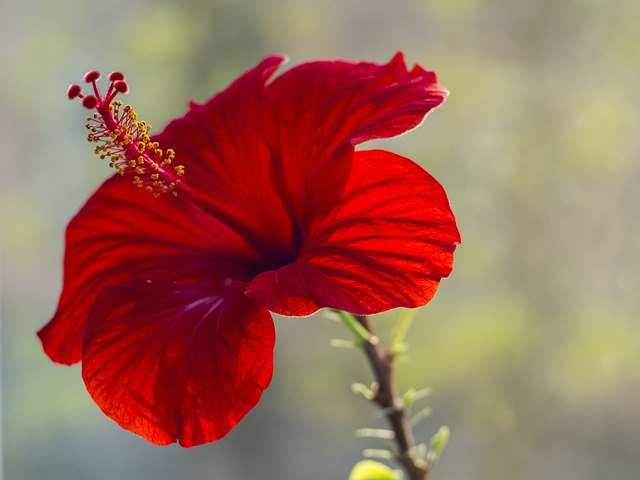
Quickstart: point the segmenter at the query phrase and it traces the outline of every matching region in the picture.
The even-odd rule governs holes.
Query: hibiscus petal
[[[393,137],[416,127],[429,111],[441,104],[448,92],[437,83],[436,75],[417,66],[409,72],[400,52],[386,66],[367,62],[321,61],[306,63],[293,68],[275,79],[267,88],[268,108],[263,109],[259,128],[271,154],[271,181],[281,197],[289,216],[299,224],[307,213],[307,205],[318,202],[318,197],[308,188],[314,184],[316,171],[331,172],[335,189],[341,189],[348,176],[349,163],[345,163],[344,149],[371,139]]]
[[[64,273],[64,286],[56,313],[52,320],[38,332],[46,352],[54,361],[69,364],[80,361],[85,322],[90,307],[99,291],[106,283],[119,281],[131,275],[157,280],[209,279],[215,276],[230,276],[234,278],[252,278],[255,255],[243,239],[202,210],[183,200],[167,195],[155,198],[146,192],[136,188],[131,181],[116,175],[102,185],[73,219],[67,228]]]
[[[106,286],[98,297],[88,320],[83,352],[83,378],[90,394],[103,412],[121,426],[155,444],[164,445],[178,441],[183,447],[190,447],[219,439],[229,432],[255,405],[271,381],[273,367],[274,327],[269,313],[254,301],[236,292],[209,287],[152,282],[132,283]]]
[[[461,240],[444,190],[438,182],[419,166],[410,160],[384,151],[355,152],[351,173],[341,200],[334,208],[313,221],[303,250],[295,263],[258,275],[248,287],[248,293],[271,311],[285,315],[307,315],[323,307],[331,307],[359,314],[371,314],[398,307],[417,307],[425,304],[433,297],[441,279],[451,272],[455,247]],[[330,183],[332,179],[327,175],[325,182]]]
[[[284,61],[283,57],[269,57],[202,105],[193,105],[184,117],[174,120],[154,139],[176,151],[176,162],[184,163],[187,182],[212,214],[219,212],[234,219],[232,227],[249,239],[268,256],[273,257],[291,250],[292,226],[279,198],[269,182],[269,153],[256,128],[259,112],[264,100],[265,83],[279,65]]]
[[[402,53],[398,53],[388,64],[383,65],[367,62],[333,61],[314,61],[296,66],[275,79],[268,87],[267,93],[271,109],[265,110],[265,114],[276,115],[280,122],[263,121],[260,126],[266,138],[277,138],[283,146],[290,146],[285,138],[296,142],[296,146],[309,150],[309,146],[318,150],[316,158],[334,151],[345,142],[357,144],[370,139],[393,137],[414,128],[420,124],[428,112],[442,103],[448,92],[437,81],[436,74],[417,66],[409,72],[406,67]],[[299,157],[298,161],[307,160]]]

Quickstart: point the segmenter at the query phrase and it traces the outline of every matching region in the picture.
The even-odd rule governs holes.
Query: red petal
[[[166,445],[177,441],[185,448],[221,439],[254,407],[271,381],[273,366],[274,328],[269,313],[251,300],[232,291],[215,290],[201,286],[154,283],[108,285],[98,297],[87,324],[83,358],[83,377],[89,392],[102,411],[121,426],[155,444]]]
[[[243,240],[208,214],[181,199],[168,195],[155,198],[146,192],[136,188],[131,181],[117,175],[101,186],[70,223],[67,229],[63,289],[57,311],[53,319],[38,333],[47,354],[56,362],[71,364],[80,360],[85,321],[94,299],[104,284],[116,282],[131,275],[158,280],[163,279],[177,281],[227,275],[236,278],[252,278],[251,257],[255,255]]]
[[[365,62],[325,61],[310,62],[293,68],[274,80],[267,88],[269,108],[265,108],[259,127],[271,153],[271,178],[282,199],[290,216],[300,223],[306,213],[306,205],[317,200],[309,197],[307,185],[313,184],[315,171],[322,170],[325,175],[331,170],[335,185],[342,189],[341,180],[347,180],[349,164],[343,165],[344,155],[338,162],[334,155],[344,149],[370,139],[392,137],[416,127],[428,112],[442,103],[448,92],[437,83],[435,74],[416,67],[411,72],[406,69],[402,54],[397,54],[387,65],[380,65]]]
[[[289,145],[282,137],[290,139],[308,150],[309,144],[318,149],[317,159],[322,152],[329,155],[345,142],[356,144],[375,138],[386,138],[398,135],[416,127],[428,112],[442,103],[447,95],[446,89],[439,85],[435,74],[417,67],[408,72],[402,54],[398,53],[387,65],[381,65],[367,62],[319,61],[306,63],[293,68],[274,80],[268,87],[268,96],[271,109],[266,112],[277,116],[280,122],[262,121],[260,127],[271,133],[266,137],[280,139],[282,145]]]
[[[283,61],[283,57],[269,57],[239,78],[227,88],[202,105],[193,104],[185,116],[170,123],[162,133],[155,138],[163,145],[173,148],[176,153],[176,162],[184,163],[187,182],[198,194],[202,202],[209,205],[211,213],[222,210],[243,225],[242,231],[245,237],[251,236],[254,244],[262,245],[264,251],[274,257],[274,251],[285,252],[291,249],[292,226],[276,193],[269,183],[269,153],[256,129],[260,108],[264,101],[265,83]]]
[[[429,110],[442,103],[447,91],[437,84],[435,75],[418,67],[408,72],[400,53],[388,65],[361,62],[331,61],[312,62],[295,67],[265,86],[265,83],[282,61],[282,57],[269,57],[235,81],[231,86],[202,105],[193,105],[185,116],[170,123],[155,140],[176,151],[176,161],[185,164],[187,181],[213,213],[222,210],[242,225],[238,230],[276,264],[291,261],[290,252],[297,250],[300,223],[304,223],[306,205],[315,204],[317,200],[311,191],[315,173],[331,163],[334,191],[341,191],[351,164],[336,159],[336,153],[368,139],[397,135],[418,125]],[[323,199],[331,196],[326,190]]]
[[[442,277],[446,277],[452,269],[454,250],[460,238],[445,192],[438,182],[414,162],[385,151],[361,151],[354,154],[351,174],[342,199],[333,209],[313,222],[299,259],[293,264],[257,275],[247,291],[269,310],[285,315],[307,315],[322,307],[331,307],[359,314],[371,314],[398,307],[415,307],[423,305],[432,298]],[[332,180],[328,175],[325,181],[329,184]]]

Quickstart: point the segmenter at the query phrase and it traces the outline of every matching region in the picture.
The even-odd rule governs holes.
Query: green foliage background
[[[52,365],[43,354],[34,333],[53,313],[60,287],[65,223],[110,172],[97,162],[84,138],[84,112],[66,100],[65,90],[89,69],[125,71],[132,91],[127,100],[157,130],[185,110],[188,99],[204,100],[269,53],[286,53],[294,64],[314,59],[339,57],[387,62],[397,50],[404,50],[408,61],[435,70],[453,95],[418,130],[382,145],[421,163],[446,186],[463,235],[454,271],[433,302],[419,313],[409,337],[411,361],[401,367],[399,382],[405,387],[432,386],[434,415],[416,429],[419,439],[428,439],[443,422],[452,428],[452,439],[435,473],[438,480],[636,479],[640,448],[640,223],[638,219],[640,172],[640,4],[635,0],[600,1],[590,0],[285,0],[85,1],[4,0],[0,12],[0,107],[2,259],[2,444],[6,480],[47,479],[344,479],[364,448],[378,446],[352,436],[356,428],[377,424],[367,403],[349,393],[350,382],[370,380],[360,353],[330,348],[329,338],[349,335],[343,327],[318,316],[301,319],[277,318],[276,376],[263,401],[230,435],[218,443],[192,449],[154,447],[120,429],[98,411],[84,390],[79,368]],[[376,320],[379,330],[390,329],[392,318],[387,314]]]

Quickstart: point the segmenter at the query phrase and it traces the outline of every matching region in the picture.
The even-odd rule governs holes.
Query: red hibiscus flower
[[[361,62],[320,61],[303,64],[269,80],[284,58],[269,57],[204,104],[192,104],[184,117],[172,121],[161,134],[151,138],[133,110],[112,99],[128,89],[121,73],[110,74],[110,88],[102,97],[96,85],[97,71],[85,76],[95,94],[83,96],[79,86],[70,87],[69,98],[81,97],[84,106],[97,111],[88,126],[98,154],[109,159],[118,172],[96,191],[69,224],[66,235],[64,286],[55,317],[38,333],[48,356],[64,365],[82,361],[82,375],[91,396],[105,414],[125,428],[158,445],[178,442],[187,448],[224,437],[259,400],[272,377],[275,332],[269,311],[288,316],[304,316],[326,307],[367,315],[399,307],[419,307],[432,299],[441,278],[449,275],[459,234],[443,187],[413,161],[382,150],[355,150],[355,146],[367,140],[397,136],[417,126],[427,113],[443,101],[447,91],[437,84],[435,74],[417,66],[408,72],[400,53],[385,65]]]

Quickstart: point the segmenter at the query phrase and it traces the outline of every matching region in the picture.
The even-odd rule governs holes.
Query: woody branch
[[[394,380],[394,351],[383,351],[379,346],[369,316],[354,315],[357,320],[371,335],[368,341],[364,342],[363,349],[371,367],[378,386],[371,401],[378,405],[386,413],[386,417],[393,431],[396,444],[395,458],[404,468],[409,476],[410,480],[428,480],[430,472],[430,465],[423,460],[416,457],[413,448],[415,444],[412,430],[407,417],[407,411],[403,402],[398,393]]]

